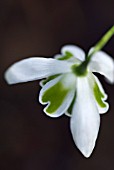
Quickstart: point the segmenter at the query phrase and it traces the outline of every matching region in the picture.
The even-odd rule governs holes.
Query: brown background
[[[40,89],[38,81],[28,83],[24,83],[19,85],[8,86],[3,79],[3,74],[7,67],[14,63],[14,62],[29,56],[43,56],[50,57],[59,52],[61,46],[70,43],[78,45],[84,49],[87,52],[90,47],[101,37],[103,33],[111,27],[114,23],[114,0],[108,0],[107,1],[101,0],[60,0],[0,0],[0,170],[65,170],[81,170],[85,169],[92,170],[114,170],[114,101],[114,87],[106,83],[102,77],[100,78],[109,96],[109,102],[111,106],[108,114],[101,116],[102,121],[99,136],[95,150],[91,157],[89,159],[85,159],[79,152],[75,146],[72,140],[69,128],[69,118],[65,116],[54,120],[46,116],[42,111],[43,107],[37,102],[38,94]],[[114,37],[105,47],[105,49],[110,55],[114,56]]]

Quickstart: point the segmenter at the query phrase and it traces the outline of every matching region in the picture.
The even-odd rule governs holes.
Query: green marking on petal
[[[61,74],[59,74],[51,76],[44,80],[42,80],[42,85],[44,85],[51,80],[52,80],[59,76]]]
[[[67,60],[73,57],[73,54],[68,51],[66,51],[64,56],[63,56],[57,59],[60,60]]]
[[[103,97],[104,99],[104,95],[100,90],[97,84],[98,83],[95,83],[94,90],[94,94],[96,99],[98,103],[102,108],[106,107],[106,105],[102,100]]]
[[[69,91],[69,89],[64,87],[64,85],[60,82],[57,83],[53,86],[45,91],[42,97],[42,101],[45,103],[46,102],[50,102],[49,106],[46,108],[46,111],[50,114],[54,113],[61,105],[63,102]]]
[[[69,115],[72,115],[72,111],[74,104],[74,103],[76,100],[76,93],[71,104],[69,108],[68,107],[68,111],[67,111]]]

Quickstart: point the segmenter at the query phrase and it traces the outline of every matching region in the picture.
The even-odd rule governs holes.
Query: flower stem
[[[76,74],[79,75],[85,75],[85,74],[87,71],[87,67],[93,55],[94,54],[98,51],[102,49],[109,40],[114,34],[114,26],[112,26],[105,34],[98,42],[93,48],[92,52],[88,55],[87,56],[85,60],[85,61],[82,62],[75,70]]]
[[[110,39],[114,34],[114,26],[112,26],[105,34],[98,42],[94,47],[92,52],[90,53],[88,57],[89,59],[90,60],[93,54],[102,49],[105,45]]]

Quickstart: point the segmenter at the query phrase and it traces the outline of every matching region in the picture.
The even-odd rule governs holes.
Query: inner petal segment
[[[52,117],[57,117],[61,115],[66,112],[66,111],[71,103],[74,97],[75,91],[75,76],[73,74],[69,73],[70,74],[66,74],[59,76],[52,80],[46,83],[43,87],[40,93],[40,95],[39,99],[42,104],[49,104],[45,107],[44,112],[47,114]]]

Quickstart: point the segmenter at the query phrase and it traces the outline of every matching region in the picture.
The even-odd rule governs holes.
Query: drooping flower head
[[[73,138],[76,145],[85,157],[89,157],[93,151],[98,134],[100,123],[100,114],[106,113],[108,111],[109,107],[108,103],[106,102],[107,96],[98,78],[94,74],[95,71],[103,75],[110,83],[114,83],[114,61],[106,52],[100,51],[101,49],[111,37],[114,33],[114,25],[94,47],[90,49],[87,55],[85,55],[84,51],[80,48],[74,45],[67,45],[61,48],[61,54],[56,55],[54,59],[50,58],[34,57],[25,59],[14,64],[5,72],[5,79],[9,84],[13,84],[41,79],[45,79],[40,82],[42,88],[39,95],[39,102],[45,106],[44,111],[48,116],[53,117],[58,117],[64,114],[70,116],[70,127]]]

